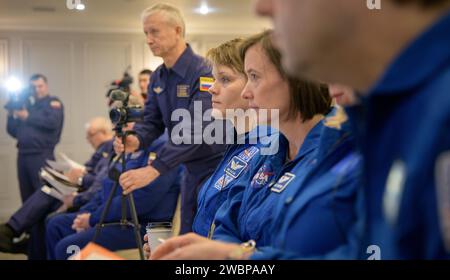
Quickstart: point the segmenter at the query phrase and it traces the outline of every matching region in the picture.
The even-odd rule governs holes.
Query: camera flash
[[[14,77],[10,77],[4,82],[4,86],[8,92],[13,92],[11,93],[19,92],[23,87],[22,83],[18,78]]]

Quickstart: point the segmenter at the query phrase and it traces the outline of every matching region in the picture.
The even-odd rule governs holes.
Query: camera
[[[34,93],[34,88],[31,86],[29,86],[20,91],[16,92],[11,92],[10,94],[10,98],[6,105],[3,107],[7,110],[11,111],[24,109],[26,106],[32,102],[31,99],[33,97]]]
[[[142,106],[136,105],[129,106],[128,104],[130,96],[130,93],[118,89],[111,91],[110,96],[111,101],[114,102],[119,101],[121,105],[110,110],[109,114],[111,122],[116,126],[123,126],[128,123],[133,122],[138,122],[143,120],[144,111]]]

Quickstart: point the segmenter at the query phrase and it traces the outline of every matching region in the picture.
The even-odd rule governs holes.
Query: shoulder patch
[[[200,91],[204,92],[208,92],[209,88],[213,85],[214,81],[214,78],[208,77],[200,77],[200,82],[199,80],[200,87],[199,85]]]
[[[147,164],[147,165],[151,165],[152,164],[155,159],[156,161],[157,155],[157,153],[155,152],[150,152],[148,157]]]
[[[228,184],[234,180],[235,179],[227,174],[225,174],[221,176],[214,185],[215,188],[220,191],[221,190],[225,188]]]
[[[334,116],[327,117],[324,122],[324,125],[327,127],[339,130],[341,130],[342,126],[348,119],[348,117],[345,111],[342,107],[339,106],[336,111]]]
[[[50,106],[55,109],[61,109],[62,105],[60,101],[54,100],[50,102]]]
[[[232,158],[228,164],[225,169],[226,174],[227,174],[233,178],[235,179],[239,177],[242,172],[244,171],[248,164],[237,156],[236,156]]]
[[[238,156],[239,158],[246,162],[249,162],[259,151],[259,149],[257,147],[253,146],[241,152]]]

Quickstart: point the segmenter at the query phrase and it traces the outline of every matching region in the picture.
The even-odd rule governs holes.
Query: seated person
[[[98,146],[98,150],[85,165],[85,169],[78,169],[74,168],[65,174],[71,182],[81,186],[81,191],[74,194],[65,196],[63,205],[58,210],[58,212],[63,212],[68,210],[75,211],[88,202],[101,187],[101,182],[106,175],[108,162],[114,154],[112,143],[113,143],[113,133],[110,121],[102,117],[97,117],[87,124],[87,128],[86,137],[88,141],[94,148]],[[102,142],[99,147],[97,143],[98,143],[105,135],[106,141]]]
[[[45,247],[41,245],[44,239],[38,225],[44,221],[46,216],[60,207],[62,203],[57,199],[49,195],[38,189],[10,218],[8,222],[0,225],[0,251],[11,253],[19,252],[17,247],[13,244],[13,238],[19,236],[25,232],[32,231],[32,236],[29,257],[32,259],[39,256]],[[85,164],[86,172],[82,172],[71,170],[69,174],[84,174],[81,186],[86,191],[70,197],[68,202],[63,203],[68,206],[81,206],[88,200],[89,195],[84,194],[91,190],[100,189],[96,186],[101,185],[101,178],[105,177],[110,154],[113,153],[112,140],[113,135],[111,123],[106,118],[98,117],[89,121],[86,127],[86,137],[88,141],[95,150],[94,154],[91,157]],[[35,230],[31,229],[35,226]],[[46,258],[44,253],[43,258]]]
[[[229,258],[244,259],[249,257],[266,259],[277,258],[318,258],[331,255],[335,251],[342,252],[335,258],[346,258],[355,256],[350,238],[355,233],[354,229],[357,223],[356,208],[357,190],[360,166],[360,157],[354,150],[354,142],[347,126],[343,125],[344,117],[339,124],[336,117],[331,121],[324,119],[320,112],[314,112],[312,119],[316,123],[308,124],[305,120],[305,113],[314,106],[309,106],[299,111],[291,122],[283,118],[286,113],[280,107],[280,130],[289,141],[288,161],[272,180],[258,189],[252,187],[254,182],[242,192],[242,196],[234,196],[231,200],[227,200],[218,212],[215,219],[216,229],[212,237],[226,242],[212,241],[193,234],[167,240],[164,244],[160,245],[151,256],[152,259],[224,259]],[[270,78],[283,80],[284,76],[281,65],[281,55],[274,49],[270,40],[270,31],[247,39],[241,48],[248,77],[257,73],[263,77],[259,79],[260,86],[255,88],[251,78],[243,94],[248,94],[252,104],[259,105],[259,95],[265,91],[263,86]],[[314,97],[324,96],[322,92],[315,92],[314,87],[305,87],[297,93],[299,98],[310,90]],[[276,92],[276,99],[285,99],[283,92]],[[255,248],[262,249],[254,254]],[[240,242],[247,242],[241,246]]]
[[[69,258],[68,249],[72,244],[82,248],[93,239],[95,232],[95,226],[99,221],[107,199],[115,182],[107,177],[103,182],[103,190],[97,194],[90,202],[82,207],[79,212],[58,215],[49,219],[46,228],[46,240],[48,259],[65,259]],[[146,187],[133,192],[135,205],[142,232],[143,233],[148,222],[172,221],[177,202],[179,191],[180,174],[179,169],[173,169]],[[124,229],[120,226],[109,226],[103,228],[95,243],[111,250],[118,250],[136,248],[134,232],[131,227]],[[148,165],[149,161],[154,159],[159,150],[168,139],[166,134],[156,141],[145,151],[140,151],[127,155],[127,170],[139,168]],[[122,189],[118,188],[112,202],[105,222],[119,222],[121,218],[121,207]],[[112,162],[113,168],[121,170],[121,162]],[[127,216],[130,220],[129,206],[127,207]]]
[[[229,134],[227,138],[234,138],[234,144],[228,146],[223,159],[212,175],[201,188],[198,197],[197,213],[194,220],[193,227],[194,232],[206,237],[210,234],[216,212],[229,195],[229,191],[236,184],[247,184],[255,173],[263,164],[274,165],[275,169],[282,165],[284,158],[284,149],[287,142],[283,136],[266,126],[254,128],[256,121],[248,109],[249,105],[247,100],[241,97],[241,93],[247,81],[243,63],[239,56],[239,45],[243,40],[235,39],[209,51],[207,57],[212,62],[215,81],[209,91],[212,96],[212,104],[213,108],[212,115],[215,119],[227,119],[232,126],[233,131],[227,130]]]

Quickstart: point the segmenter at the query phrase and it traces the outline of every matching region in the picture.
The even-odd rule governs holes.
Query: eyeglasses
[[[88,138],[92,138],[96,135],[102,131],[98,130],[94,132],[87,132],[86,138],[87,137]]]

